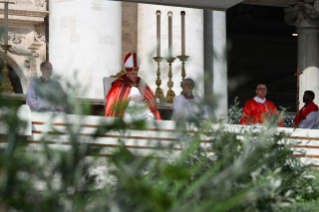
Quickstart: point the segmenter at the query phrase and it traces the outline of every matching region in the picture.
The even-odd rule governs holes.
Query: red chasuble
[[[274,104],[270,101],[266,100],[264,103],[260,103],[254,100],[255,99],[250,99],[252,100],[249,100],[245,103],[243,111],[241,121],[240,119],[240,124],[245,125],[253,125],[257,123],[263,123],[267,116],[267,115],[271,115],[272,116],[275,114],[280,115],[277,109]],[[282,119],[281,116],[279,120],[278,126],[283,127],[284,127],[284,124]]]
[[[299,123],[307,118],[308,114],[309,115],[308,119],[311,119],[307,121],[309,121],[309,125],[308,123],[305,124],[310,126],[306,127],[312,129],[311,123],[313,123],[310,121],[312,118],[310,114],[313,112],[316,113],[318,112],[318,107],[314,102],[310,102],[302,108],[296,116],[294,122],[295,127],[298,127]],[[317,114],[312,114],[315,115]]]
[[[141,78],[140,80],[139,76],[137,82],[133,83],[125,74],[112,83],[112,87],[106,97],[107,101],[105,112],[105,116],[112,117],[124,117],[126,108],[128,105],[128,97],[130,93],[132,86],[134,86],[138,88],[141,94],[144,98],[143,102],[144,102],[147,107],[153,114],[155,119],[162,120],[156,106],[156,98],[154,94],[147,84],[144,88],[144,86],[140,86],[141,82]]]

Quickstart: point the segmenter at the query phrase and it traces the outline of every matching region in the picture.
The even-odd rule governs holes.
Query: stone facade
[[[46,44],[44,18],[49,14],[46,8],[46,0],[40,0],[32,1],[30,0],[17,0],[15,4],[9,4],[9,27],[8,44],[13,46],[8,53],[8,60],[9,64],[19,78],[22,86],[23,93],[26,93],[30,80],[40,74],[39,64],[46,59]],[[0,3],[0,13],[1,27],[3,27],[4,11],[4,5]],[[2,49],[0,49],[0,57],[4,59],[4,53]],[[3,44],[4,40],[3,33],[0,38],[0,43]]]
[[[122,19],[122,4],[119,2],[100,0],[57,0],[55,1],[50,1],[50,18],[49,16],[50,26],[49,30],[50,38],[50,60],[53,65],[55,74],[61,76],[62,86],[66,87],[66,82],[78,82],[78,97],[93,99],[101,99],[105,98],[103,88],[103,77],[108,77],[117,73],[121,70],[122,64],[122,38],[121,40],[122,29],[121,25]]]
[[[129,52],[137,52],[141,58],[142,64],[140,71],[140,75],[155,92],[155,87],[157,65],[152,58],[156,55],[156,17],[155,13],[158,9],[162,12],[161,21],[161,57],[168,57],[168,24],[167,11],[173,11],[173,57],[181,55],[181,11],[186,11],[186,55],[190,56],[190,60],[186,62],[186,77],[190,77],[198,81],[196,91],[200,96],[204,96],[204,63],[209,60],[209,56],[204,49],[204,23],[204,10],[195,9],[124,2],[117,2],[101,0],[51,0],[48,6],[45,0],[17,0],[17,4],[9,4],[9,42],[13,47],[9,53],[9,64],[20,78],[24,94],[27,90],[31,78],[40,75],[39,64],[47,59],[45,55],[50,55],[49,59],[53,65],[55,75],[61,76],[61,83],[65,87],[65,81],[73,81],[76,72],[81,92],[77,95],[84,98],[99,99],[104,99],[102,78],[114,75],[123,69],[123,58]],[[177,96],[181,91],[181,62],[176,58],[173,64],[173,90]],[[254,4],[287,7],[294,1],[288,0],[246,0],[244,7],[251,6],[246,4]],[[166,95],[168,88],[168,64],[164,59],[161,64],[161,75],[162,83],[161,87]],[[220,71],[219,75],[215,73],[215,80],[221,79],[214,83],[218,87],[214,90],[222,89],[225,98],[227,79],[226,72]],[[235,25],[248,24],[247,28],[251,28],[249,17],[243,16],[231,22]],[[236,38],[237,34],[233,34],[229,37],[234,40],[234,49],[239,49],[241,55],[256,55],[256,53],[246,52],[237,46]],[[211,19],[215,23],[211,26],[216,28],[220,24],[225,25],[224,13],[222,18]],[[226,31],[216,30],[213,38],[223,37],[223,43],[226,39]],[[221,70],[228,69],[225,64],[221,64],[220,68],[215,68],[218,61],[211,64],[215,70]],[[286,19],[293,21],[299,13],[294,10]],[[263,42],[253,37],[246,37],[248,43]],[[225,48],[217,38],[213,47]],[[0,4],[0,19],[3,19],[3,4]],[[256,75],[256,70],[243,70],[247,76],[250,72]],[[311,3],[315,8],[319,0]],[[273,25],[272,21],[262,26]],[[3,57],[3,51],[0,49],[0,57]],[[227,101],[222,107],[227,109]],[[276,45],[272,40],[268,41]],[[0,43],[4,41],[1,37]],[[43,18],[47,17],[48,22]]]
[[[203,81],[203,10],[149,5],[125,2],[124,3],[100,0],[82,0],[75,2],[75,0],[59,0],[49,1],[49,6],[45,0],[18,0],[16,4],[9,4],[9,44],[13,46],[8,54],[9,64],[20,78],[23,89],[23,94],[27,92],[28,85],[32,77],[37,77],[41,75],[39,68],[40,63],[46,60],[46,55],[50,56],[49,60],[53,64],[54,75],[59,76],[62,83],[71,79],[76,75],[82,89],[86,91],[78,95],[84,98],[104,98],[102,79],[118,73],[123,67],[123,59],[128,52],[137,52],[143,60],[139,75],[148,82],[151,88],[155,90],[156,64],[152,59],[154,52],[156,20],[155,11],[162,10],[162,55],[167,56],[167,11],[174,11],[173,32],[174,57],[181,55],[181,25],[180,14],[181,10],[186,10],[186,54],[192,58],[186,65],[186,77],[191,77]],[[177,96],[181,91],[180,83],[181,79],[181,63],[177,58],[173,65],[173,77],[174,85],[173,89]],[[168,89],[166,84],[168,79],[168,67],[166,62],[162,62],[162,87],[165,93]],[[203,84],[199,84],[197,88],[198,94],[203,95]],[[3,5],[0,4],[0,11],[3,15]],[[47,22],[43,19],[48,15]],[[44,31],[47,26],[49,32]],[[45,52],[47,45],[49,51]],[[1,57],[4,53],[0,52]]]

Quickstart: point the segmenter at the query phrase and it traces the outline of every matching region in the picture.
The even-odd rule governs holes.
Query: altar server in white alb
[[[319,129],[319,116],[318,107],[313,101],[315,97],[315,95],[313,91],[307,90],[309,91],[305,91],[303,97],[303,101],[305,104],[305,105],[299,112],[296,116],[294,121],[295,127],[299,128],[312,129]]]
[[[49,62],[44,62],[40,64],[40,69],[42,73],[42,76],[33,80],[30,82],[26,98],[26,104],[30,107],[31,111],[36,112],[62,113],[64,113],[65,109],[66,96],[63,89],[60,84],[60,83],[52,79],[50,79],[52,75],[52,64]]]
[[[193,95],[193,90],[195,86],[195,85],[194,81],[190,78],[185,78],[182,84],[183,92],[181,95],[179,95],[174,98],[173,109],[173,119],[177,120],[178,119],[185,119],[193,117],[199,117],[203,119],[208,119],[209,115],[206,106],[203,106],[201,99],[197,96]]]

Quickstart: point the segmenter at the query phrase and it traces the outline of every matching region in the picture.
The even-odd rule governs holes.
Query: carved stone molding
[[[34,42],[39,43],[40,43],[44,44],[46,40],[45,37],[44,33],[45,34],[44,26],[43,24],[37,24],[39,25],[35,25],[34,28]]]
[[[44,7],[44,6],[46,2],[46,0],[35,0],[35,6],[40,7]]]
[[[13,45],[23,43],[21,42],[25,39],[25,35],[17,33],[14,33],[9,31],[8,34],[8,41],[10,45]],[[4,36],[3,33],[0,39],[0,42],[3,43],[4,41]]]
[[[16,33],[8,31],[8,44],[13,46],[7,51],[10,52],[12,54],[14,54],[20,56],[30,56],[39,57],[39,54],[34,51],[32,51],[22,48],[20,44],[22,44],[23,43],[25,39],[25,35],[23,34]],[[0,45],[3,45],[4,43],[4,38],[3,33],[2,36],[0,38]],[[2,51],[3,51],[1,47],[0,49]]]
[[[285,21],[288,25],[292,25],[296,27],[300,27],[301,22],[304,20],[313,27],[319,28],[319,11],[315,9],[315,7],[314,6],[318,4],[318,0],[303,0],[298,2],[295,5],[285,9],[284,10],[286,14],[285,17]]]
[[[27,22],[42,23],[44,22],[44,18],[50,13],[48,11],[44,11],[38,10],[40,11],[32,10],[25,10],[10,8],[8,12],[9,18],[9,20],[24,22],[25,21]],[[3,10],[0,6],[0,19],[4,19],[4,8]],[[1,3],[0,5],[1,7]]]
[[[33,5],[37,7],[44,7],[46,4],[47,0],[15,0],[15,4],[22,4]]]
[[[16,2],[15,0],[16,4],[33,4],[33,1],[31,0],[16,0]]]
[[[24,49],[13,46],[8,50],[8,51],[13,54],[21,56],[32,56],[39,57],[39,54],[37,53],[34,52],[36,51],[31,51]]]
[[[36,58],[40,56],[39,55],[37,52],[33,51],[30,52],[31,54],[27,56],[24,62],[24,66],[28,69],[27,70],[26,74],[29,79],[36,78],[37,76],[36,62]]]

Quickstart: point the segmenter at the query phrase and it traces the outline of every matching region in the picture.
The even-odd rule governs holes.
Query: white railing
[[[31,113],[28,106],[22,105],[18,112],[18,116],[23,120],[27,122],[27,127],[19,133],[28,137],[28,141],[31,149],[38,151],[42,150],[41,142],[46,142],[51,148],[71,148],[70,137],[72,132],[77,135],[77,142],[84,142],[93,147],[98,147],[102,149],[100,156],[112,157],[112,153],[119,145],[119,139],[121,139],[124,145],[131,151],[136,154],[143,155],[148,155],[151,153],[160,157],[173,157],[175,153],[178,154],[184,148],[183,139],[186,134],[191,134],[197,132],[195,128],[182,131],[176,130],[176,123],[173,121],[147,121],[143,129],[129,128],[128,129],[103,131],[104,127],[108,126],[121,119],[97,116],[59,115],[44,113]],[[319,167],[319,130],[296,129],[290,128],[278,128],[277,131],[289,134],[288,141],[293,144],[293,155],[300,158],[303,163],[307,165],[313,165]],[[224,130],[236,134],[238,138],[242,138],[243,134],[247,131],[253,130],[258,131],[258,127],[227,124]],[[173,155],[165,155],[165,147],[171,147],[175,150]],[[201,139],[203,148],[209,142],[209,137],[202,136]],[[6,134],[6,129],[2,123],[0,134]],[[124,119],[124,123],[129,123],[133,120]],[[96,134],[98,127],[102,127],[100,132]],[[213,125],[214,128],[219,127],[219,125]],[[1,110],[2,113],[6,111]]]

